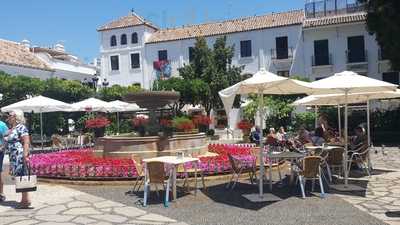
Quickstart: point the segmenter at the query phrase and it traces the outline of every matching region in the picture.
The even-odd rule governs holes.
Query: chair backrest
[[[307,178],[316,178],[319,176],[320,170],[319,171],[321,160],[322,160],[320,156],[308,156],[304,158],[303,163],[303,176]]]
[[[164,168],[164,163],[160,162],[148,162],[146,166],[147,166],[149,178],[150,183],[155,184],[163,184],[166,179]]]
[[[228,154],[229,161],[231,165],[232,169],[235,173],[238,173],[239,171],[239,165],[238,160],[234,158],[231,154]]]
[[[369,148],[367,143],[363,143],[362,145],[358,147],[355,151],[356,152],[360,154],[363,160],[366,160],[367,157],[369,152]]]
[[[57,147],[61,147],[62,145],[61,141],[60,136],[56,135],[53,135],[51,138],[52,141],[52,145]]]
[[[335,148],[331,150],[330,149],[327,159],[327,161],[329,165],[341,165],[343,162],[343,157],[344,149],[340,147],[336,148]]]
[[[134,162],[135,168],[139,176],[144,176],[143,166],[142,161],[142,157],[139,156],[134,154],[133,156],[132,154],[132,159]]]

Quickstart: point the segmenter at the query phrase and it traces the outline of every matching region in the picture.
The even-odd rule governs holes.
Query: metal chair
[[[136,181],[133,188],[133,191],[138,191],[143,184],[144,183],[144,179],[145,173],[144,168],[142,162],[142,157],[141,157],[137,155],[133,155],[132,158],[132,159],[134,163],[137,174]]]
[[[230,154],[228,154],[228,156],[232,171],[232,176],[229,182],[226,186],[227,190],[229,187],[232,191],[235,186],[238,180],[240,175],[243,171],[245,168],[249,169],[249,175],[251,183],[253,184],[253,178],[255,175],[254,167],[250,168],[246,167],[241,161],[235,158]]]
[[[312,191],[314,191],[315,180],[319,180],[319,183],[321,191],[321,198],[324,198],[325,194],[323,185],[321,177],[321,172],[320,165],[322,158],[319,156],[308,156],[303,159],[303,168],[301,169],[299,173],[298,180],[299,181],[302,194],[302,197],[305,198],[305,185],[307,180],[312,180]]]
[[[324,179],[330,183],[332,182],[332,175],[329,164],[328,164],[327,160],[329,156],[329,152],[327,151],[321,151],[319,154],[319,155],[321,158],[321,166],[322,172],[321,174]],[[327,171],[328,179],[326,178],[324,172],[324,168]]]
[[[252,155],[255,156],[254,171],[256,171],[258,167],[259,169],[260,167],[260,148],[257,148],[255,147],[250,150]],[[276,160],[272,165],[273,168],[277,167],[280,181],[280,183],[282,183],[282,179],[281,166],[287,161],[283,160]],[[269,169],[269,165],[268,163],[264,163],[264,168],[265,168],[264,172],[266,173]],[[264,173],[264,178],[267,178],[266,177],[266,175]]]
[[[150,186],[151,184],[155,185],[157,195],[159,195],[158,192],[158,185],[162,185],[164,187],[165,193],[165,206],[169,205],[168,204],[169,199],[170,183],[170,179],[172,176],[172,170],[170,170],[169,176],[168,180],[165,175],[164,164],[165,163],[159,162],[148,162],[147,164],[146,162],[147,171],[146,169],[147,174],[145,175],[146,179],[144,182],[144,197],[143,206],[147,206],[147,198],[150,191]]]
[[[351,168],[352,163],[355,163],[360,164],[369,177],[371,176],[370,171],[370,166],[368,161],[369,149],[368,145],[367,144],[363,144],[356,149],[352,151],[349,151],[350,157],[348,160],[348,167],[346,168]],[[347,173],[351,172],[350,171],[350,169],[348,169]]]
[[[196,172],[195,168],[185,168],[183,164],[179,164],[177,168],[177,173],[183,173],[185,176],[185,178],[183,186],[186,186],[188,190],[189,189],[189,185],[188,178],[190,174],[195,174]],[[200,174],[202,182],[203,187],[203,191],[204,189],[206,191],[207,188],[205,184],[204,174],[204,170],[200,168],[197,168],[197,173]]]

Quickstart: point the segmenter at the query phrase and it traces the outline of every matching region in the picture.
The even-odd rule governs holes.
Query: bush
[[[189,118],[185,117],[178,117],[174,118],[172,123],[174,128],[178,130],[179,131],[190,131],[194,129],[195,127],[193,123]]]
[[[215,130],[213,129],[211,129],[207,131],[206,135],[209,136],[214,136],[215,134]]]
[[[299,126],[303,126],[308,130],[312,130],[314,129],[315,117],[315,113],[311,112],[305,112],[303,113],[297,113],[292,120],[293,126],[294,129],[297,130],[301,127]]]

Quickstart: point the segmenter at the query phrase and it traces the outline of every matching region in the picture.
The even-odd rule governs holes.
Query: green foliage
[[[367,4],[368,9],[367,22],[367,28],[370,33],[376,35],[376,39],[384,53],[387,58],[391,61],[391,65],[393,70],[400,70],[400,41],[399,43],[400,37],[400,5],[399,0],[370,0]]]
[[[293,128],[296,130],[297,130],[302,126],[303,126],[308,130],[313,130],[315,125],[315,113],[311,112],[306,112],[302,113],[296,113],[292,119]]]
[[[101,99],[105,101],[111,101],[118,100],[122,100],[122,96],[123,96],[131,92],[137,92],[141,90],[142,89],[138,86],[136,85],[132,85],[125,87],[126,86],[114,85],[113,86],[106,88],[104,88],[100,89],[98,94]]]
[[[42,81],[44,85],[44,89],[41,94],[47,97],[59,100],[64,102],[71,103],[80,101],[90,97],[94,95],[94,90],[88,87],[83,85],[77,81],[67,80],[63,80],[52,78]]]

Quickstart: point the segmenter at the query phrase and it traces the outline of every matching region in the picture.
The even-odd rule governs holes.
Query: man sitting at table
[[[355,131],[355,136],[351,138],[350,147],[351,150],[355,150],[359,149],[362,145],[366,143],[367,138],[364,130],[361,126],[357,126],[359,127],[356,127],[354,131]]]
[[[262,136],[261,134],[261,130],[259,126],[255,126],[255,130],[251,132],[250,136],[250,140],[252,143],[256,143],[258,145],[260,142],[260,137]]]
[[[312,142],[314,146],[322,146],[325,142],[324,136],[324,132],[322,127],[317,127],[315,130],[314,135],[311,139]]]

